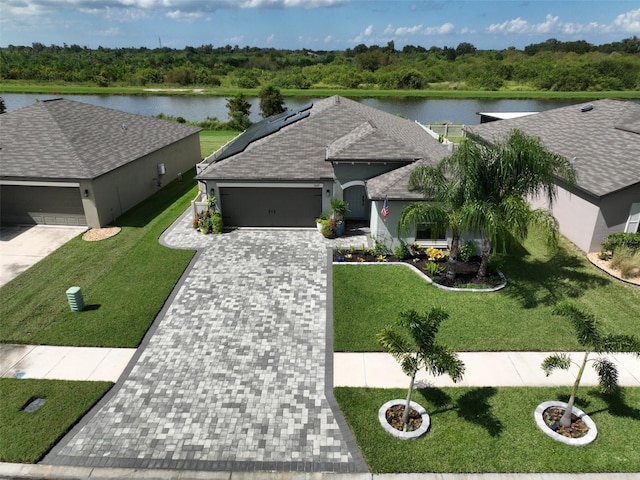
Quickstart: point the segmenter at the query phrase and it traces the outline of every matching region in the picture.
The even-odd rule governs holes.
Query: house
[[[469,131],[488,142],[493,142],[505,138],[511,130],[518,129],[530,136],[538,137],[548,149],[571,160],[576,172],[576,186],[571,190],[559,184],[557,199],[551,211],[559,222],[561,233],[586,253],[600,250],[601,244],[609,234],[617,232],[638,232],[640,220],[640,102],[606,99],[583,104],[558,108],[528,116],[504,119],[469,127]],[[540,199],[531,199],[534,208],[547,207],[546,202]]]
[[[36,224],[85,225],[95,228],[107,225],[123,213],[154,193],[164,185],[195,166],[201,159],[198,128],[65,99],[45,100],[0,116],[0,217],[3,224]]]
[[[381,225],[390,225],[397,212],[392,211],[386,223],[381,219],[380,208],[385,195],[393,195],[394,181],[383,183],[373,196],[368,189],[370,180],[385,174],[396,180],[396,171],[402,177],[404,168],[418,162],[435,165],[450,152],[415,122],[367,106],[340,96],[332,96],[257,122],[224,147],[197,166],[201,197],[214,196],[217,200],[226,226],[277,227],[312,227],[320,213],[329,210],[331,198],[341,198],[349,204],[348,220],[372,224],[372,233]],[[404,182],[404,178],[397,177],[397,182]],[[413,193],[411,198],[420,198]]]

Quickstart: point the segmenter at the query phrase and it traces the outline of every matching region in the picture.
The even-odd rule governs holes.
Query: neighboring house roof
[[[584,104],[563,107],[520,118],[508,119],[487,123],[467,128],[489,142],[498,141],[505,138],[511,130],[518,129],[528,135],[539,137],[546,147],[572,161],[577,174],[576,183],[577,187],[597,197],[601,197],[633,185],[640,183],[640,102],[607,99],[591,102],[592,108],[583,108]]]
[[[285,116],[272,117],[256,124],[238,137],[221,153],[213,156],[213,162],[198,175],[198,179],[270,181],[278,180],[285,181],[333,179],[334,174],[331,162],[404,162],[425,159],[435,164],[447,154],[447,150],[414,122],[396,116],[339,96],[334,96],[314,102],[311,108],[306,106],[288,113],[294,121],[276,128]],[[255,135],[266,130],[268,135]]]
[[[0,173],[1,177],[65,179],[92,179],[194,134],[198,133],[199,128],[65,99],[45,100],[0,116]]]

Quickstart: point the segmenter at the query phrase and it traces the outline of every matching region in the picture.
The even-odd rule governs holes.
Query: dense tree
[[[265,118],[285,112],[287,110],[284,106],[284,100],[279,89],[271,85],[262,88],[259,95],[260,100],[259,103],[261,114]]]
[[[0,99],[0,114],[2,114],[6,112],[6,107],[4,99],[1,96]]]
[[[252,124],[249,118],[251,105],[243,94],[240,93],[235,96],[227,100],[226,106],[229,112],[230,120],[228,124],[230,129],[241,131],[245,130]]]
[[[482,51],[466,41],[455,47],[429,47],[408,45],[399,52],[391,40],[384,46],[362,44],[344,51],[277,50],[272,48],[206,45],[181,49],[161,48],[105,48],[90,49],[78,45],[48,46],[38,42],[28,46],[11,45],[0,49],[0,76],[3,80],[82,83],[97,82],[102,85],[143,85],[164,83],[211,86],[223,84],[248,89],[270,84],[282,88],[309,88],[316,85],[350,88],[429,88],[428,82],[448,82],[458,84],[458,88],[501,90],[508,81],[542,90],[596,91],[610,89],[640,90],[640,38],[633,37],[597,47],[582,41],[563,42],[553,39],[518,50],[512,47],[499,51]]]

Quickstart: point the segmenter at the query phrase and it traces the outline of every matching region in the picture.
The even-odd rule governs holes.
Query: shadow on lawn
[[[507,276],[508,286],[503,292],[521,303],[524,308],[535,308],[539,306],[552,306],[564,299],[580,297],[588,289],[607,284],[609,280],[591,270],[590,266],[563,247],[560,247],[550,259],[546,260],[531,258],[524,249],[525,255],[517,254],[506,257],[503,272]]]
[[[455,401],[446,393],[440,389],[431,387],[429,388],[419,389],[420,394],[436,409],[429,412],[431,416],[453,410],[457,412],[458,416],[469,422],[476,424],[486,429],[490,436],[495,437],[499,436],[502,432],[503,428],[502,422],[492,414],[488,399],[498,392],[494,387],[480,387],[471,389]]]
[[[622,417],[633,420],[640,421],[640,409],[627,404],[624,395],[624,389],[618,389],[610,393],[605,393],[598,390],[591,391],[593,395],[598,397],[607,403],[607,408],[606,408],[588,413],[588,415],[593,415],[600,412],[607,412],[616,417]]]

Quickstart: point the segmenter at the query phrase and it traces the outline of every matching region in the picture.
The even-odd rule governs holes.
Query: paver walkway
[[[331,394],[332,351],[327,349],[327,268],[328,262],[327,241],[314,230],[238,230],[221,236],[201,234],[190,227],[190,216],[184,215],[162,238],[166,244],[180,248],[201,248],[192,265],[147,336],[138,359],[125,380],[46,457],[42,463],[94,467],[155,468],[232,471],[255,470],[356,472],[369,471]]]

